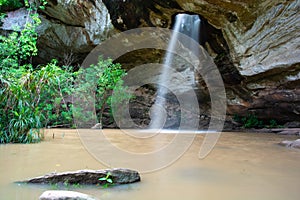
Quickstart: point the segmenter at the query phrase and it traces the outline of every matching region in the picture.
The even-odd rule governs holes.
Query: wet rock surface
[[[285,129],[279,129],[276,131],[277,134],[284,135],[299,135],[300,137],[300,128],[289,128]],[[275,132],[275,131],[276,129],[272,131]]]
[[[300,149],[300,139],[296,139],[298,140],[290,141],[288,140],[280,142],[279,145],[292,148],[296,148]]]
[[[71,184],[94,185],[98,184],[101,185],[106,183],[106,181],[97,180],[100,178],[106,177],[108,173],[110,173],[110,177],[112,180],[114,184],[127,184],[131,183],[138,182],[141,180],[139,173],[136,171],[128,169],[108,169],[106,170],[83,170],[67,172],[57,173],[53,173],[38,177],[32,178],[27,180],[21,181],[21,183],[44,184],[62,184],[66,183]]]
[[[56,190],[48,190],[50,191],[45,191],[39,198],[39,200],[99,200],[89,195],[77,192],[72,191]]]

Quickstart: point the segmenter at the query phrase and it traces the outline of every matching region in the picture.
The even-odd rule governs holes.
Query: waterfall
[[[173,62],[174,57],[172,53],[175,47],[178,40],[178,35],[181,33],[186,35],[193,39],[197,42],[199,42],[200,26],[200,19],[198,15],[178,14],[175,19],[175,22],[173,28],[173,32],[170,39],[164,61],[160,76],[159,76],[157,96],[154,104],[151,109],[151,121],[149,127],[151,129],[162,129],[167,118],[166,99],[166,95],[168,91],[163,85],[167,86],[170,82],[169,68],[172,68]]]

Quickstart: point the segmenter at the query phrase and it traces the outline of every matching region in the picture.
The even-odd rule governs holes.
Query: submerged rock
[[[96,124],[92,127],[90,128],[93,129],[102,129],[102,123],[98,123]]]
[[[292,141],[286,140],[279,143],[279,145],[292,148],[296,148],[300,149],[300,139],[299,139]]]
[[[300,129],[285,129],[287,130],[283,130],[277,133],[277,134],[284,135],[300,135]]]
[[[109,174],[109,178],[113,180],[113,184],[127,184],[141,181],[140,174],[136,171],[128,169],[124,169],[118,168],[119,169],[96,170],[82,170],[66,172],[58,173],[53,173],[42,176],[29,179],[21,182],[22,183],[46,184],[61,184],[66,183],[70,184],[93,185],[97,184],[102,185],[106,184],[105,180],[100,181],[99,178],[105,178]]]
[[[39,200],[97,200],[97,199],[89,195],[82,193],[72,191],[56,190],[48,190],[50,191],[45,191],[39,198]]]

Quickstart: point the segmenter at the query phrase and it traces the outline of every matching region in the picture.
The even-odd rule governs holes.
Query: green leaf
[[[107,179],[106,181],[109,183],[113,183],[112,179]]]

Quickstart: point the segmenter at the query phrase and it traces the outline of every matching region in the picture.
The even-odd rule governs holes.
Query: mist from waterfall
[[[178,41],[178,37],[180,33],[184,34],[191,38],[197,42],[199,42],[200,26],[201,21],[199,15],[179,14],[175,17],[175,22],[173,28],[173,32],[170,39],[166,53],[161,73],[159,77],[158,85],[158,89],[156,99],[154,105],[152,106],[150,115],[151,117],[151,121],[149,127],[151,129],[159,129],[163,128],[165,123],[167,119],[166,96],[168,92],[167,86],[170,84],[170,71],[175,70],[173,66],[174,56],[173,52],[174,52],[176,45]]]

